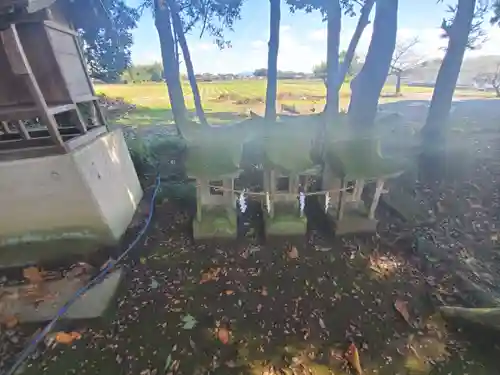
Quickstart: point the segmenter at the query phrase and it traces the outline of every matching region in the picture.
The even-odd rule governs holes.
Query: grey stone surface
[[[80,278],[74,279],[65,279],[47,282],[42,285],[44,298],[38,303],[26,293],[30,287],[24,286],[7,287],[2,290],[4,296],[0,302],[0,313],[5,316],[14,315],[17,317],[20,323],[44,322],[52,319],[63,305],[73,296],[75,292],[85,285],[88,281]],[[100,283],[91,288],[72,305],[62,319],[90,319],[99,317],[103,315],[109,305],[113,300],[124,273],[121,269],[112,272]]]
[[[373,219],[369,219],[368,217],[364,217],[354,214],[349,213],[345,213],[343,219],[336,223],[336,235],[341,235],[361,233],[371,233],[376,232],[377,224],[377,220]]]

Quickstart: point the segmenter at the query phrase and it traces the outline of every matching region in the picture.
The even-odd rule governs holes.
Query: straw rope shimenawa
[[[217,191],[230,192],[238,194],[244,194],[248,196],[265,196],[270,192],[254,192],[246,190],[247,189],[242,190],[230,189],[219,186],[211,185],[204,185],[204,186]],[[315,196],[335,193],[348,191],[352,191],[353,187],[349,187],[345,188],[335,189],[330,190],[326,190],[310,192],[301,192],[306,196]],[[276,192],[272,194],[274,196],[297,195],[300,193],[294,194],[296,193],[282,192]],[[383,193],[387,193],[387,190],[384,190]],[[198,187],[201,185],[195,185]]]

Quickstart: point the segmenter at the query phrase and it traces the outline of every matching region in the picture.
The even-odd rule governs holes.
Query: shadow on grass
[[[140,107],[124,112],[119,110],[109,114],[109,119],[111,123],[126,126],[136,126],[173,125],[173,115],[171,109]],[[205,112],[208,122],[212,124],[224,124],[242,121],[248,117],[246,114],[231,111],[225,112],[211,112],[208,108]],[[189,110],[188,113],[191,118],[196,118],[195,110]]]
[[[165,109],[142,107],[138,107],[136,108],[124,113],[117,112],[110,115],[110,121],[116,124],[127,126],[140,126],[163,125],[173,125],[173,117],[171,109]]]
[[[211,123],[221,124],[238,122],[248,118],[247,114],[235,112],[207,112],[206,114],[207,120]]]

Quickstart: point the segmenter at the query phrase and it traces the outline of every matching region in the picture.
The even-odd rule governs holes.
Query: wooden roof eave
[[[23,9],[28,13],[34,13],[49,7],[53,5],[57,0],[0,0],[0,14],[9,13],[11,12],[12,8]]]

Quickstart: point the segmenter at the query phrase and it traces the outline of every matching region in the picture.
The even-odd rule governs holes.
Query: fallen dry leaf
[[[38,284],[43,282],[44,281],[43,272],[42,272],[36,267],[35,268],[34,266],[23,269],[23,277],[33,284]]]
[[[217,332],[217,336],[220,341],[225,345],[229,343],[230,337],[230,332],[225,328],[219,328]]]
[[[73,343],[73,341],[78,340],[81,338],[81,334],[77,332],[72,332],[68,333],[64,332],[57,332],[55,336],[55,341],[58,343],[64,344],[68,345]]]
[[[88,264],[84,262],[80,262],[76,264],[66,273],[66,278],[75,278],[83,275],[88,274],[92,271],[93,267]]]
[[[287,253],[288,257],[291,259],[296,259],[300,256],[299,255],[297,248],[295,246],[291,246],[290,250]]]
[[[73,341],[81,339],[81,334],[77,332],[70,332],[70,333],[59,331],[61,332],[52,332],[46,335],[44,339],[45,345],[49,348],[54,348],[59,343],[67,345],[72,345]]]
[[[19,322],[18,318],[14,315],[10,315],[8,316],[2,317],[1,323],[8,329],[12,329],[13,328],[19,324]]]
[[[340,361],[345,361],[345,357],[344,359],[345,353],[342,352],[342,351],[331,348],[329,353],[331,358]]]
[[[225,293],[227,295],[233,295],[235,292],[232,290],[226,290]]]
[[[216,280],[221,270],[220,268],[213,268],[211,269],[210,269],[206,272],[203,273],[201,277],[200,284],[202,284],[212,280]]]
[[[345,358],[356,372],[358,375],[362,375],[363,373],[361,366],[359,353],[357,348],[354,343],[351,343],[348,348],[345,354]]]
[[[394,304],[395,309],[396,309],[407,323],[411,326],[411,321],[407,306],[408,304],[409,303],[398,299]]]
[[[319,324],[322,329],[326,329],[326,326],[322,318],[319,318]]]
[[[43,296],[43,288],[41,288],[41,284],[31,284],[22,289],[22,293],[21,296],[29,299],[33,301],[34,301]]]

